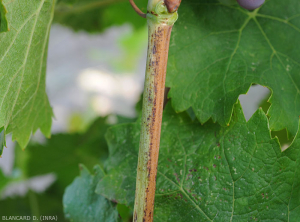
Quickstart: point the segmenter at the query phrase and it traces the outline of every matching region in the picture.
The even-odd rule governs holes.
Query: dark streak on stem
[[[136,194],[140,194],[144,196],[144,204],[140,200],[136,200],[135,204],[134,221],[142,222],[149,222],[153,221],[153,213],[155,193],[157,169],[159,149],[161,129],[163,106],[164,106],[165,88],[165,82],[168,54],[170,37],[172,28],[172,25],[161,24],[149,29],[148,61],[147,61],[145,86],[143,104],[143,109],[148,109],[148,113],[143,111],[142,122],[141,138],[139,156],[139,161],[147,163],[147,169],[143,169],[139,162],[138,165],[137,183],[144,178],[148,180],[144,187],[137,186]],[[143,215],[138,215],[136,208],[143,209]],[[146,137],[146,138],[148,144],[144,144]]]
[[[154,83],[154,94],[155,96],[152,102],[153,106],[152,111],[152,117],[149,122],[150,126],[150,141],[149,158],[147,168],[149,173],[148,177],[150,181],[146,190],[146,208],[145,212],[144,221],[153,221],[153,216],[154,200],[156,183],[157,167],[159,150],[161,127],[163,106],[164,96],[165,82],[167,62],[168,56],[169,44],[172,26],[160,26],[154,33],[153,41],[154,41],[152,49],[149,49],[150,53],[152,52],[152,60],[149,65],[149,70],[152,65],[153,75],[155,76]]]

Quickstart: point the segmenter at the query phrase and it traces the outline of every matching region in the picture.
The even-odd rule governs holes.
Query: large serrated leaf
[[[191,121],[187,115],[181,114],[175,114],[168,105],[164,113],[159,159],[154,217],[154,221],[175,221],[180,222],[195,221],[297,221],[300,215],[300,179],[299,175],[300,163],[300,135],[298,134],[290,148],[282,153],[277,138],[272,140],[268,126],[268,119],[262,110],[258,110],[247,123],[244,117],[241,107],[238,103],[234,108],[233,115],[229,127],[225,127],[209,122],[204,125]],[[140,122],[112,127],[107,134],[110,154],[106,168],[108,173],[98,184],[96,192],[112,200],[132,206],[134,201],[136,168],[139,142],[139,134]]]
[[[180,17],[174,27],[170,47],[168,70],[166,85],[171,88],[169,95],[172,99],[172,104],[176,111],[182,111],[192,107],[200,121],[204,124],[210,117],[224,126],[230,122],[234,104],[237,100],[239,95],[246,93],[252,83],[260,84],[267,87],[272,91],[271,106],[268,112],[271,129],[276,131],[286,128],[293,136],[297,133],[298,120],[300,113],[300,27],[300,5],[298,0],[268,0],[260,9],[253,11],[248,11],[241,8],[237,5],[231,6],[224,5],[215,0],[193,0],[183,1],[179,11]]]
[[[86,221],[91,222],[110,222],[121,221],[121,218],[118,216],[118,212],[115,204],[108,200],[104,197],[100,195],[95,193],[95,188],[99,180],[105,175],[102,169],[98,166],[94,167],[95,176],[90,174],[88,170],[85,166],[81,165],[80,167],[81,173],[80,177],[77,177],[73,182],[66,190],[63,199],[64,210],[66,218],[71,221],[78,222]]]
[[[45,78],[47,55],[47,49],[49,33],[55,6],[55,0],[33,0],[29,1],[17,0],[12,1],[8,0],[4,0],[3,2],[9,12],[7,16],[11,31],[0,34],[0,123],[0,127],[4,126],[7,133],[12,133],[13,140],[17,140],[21,147],[25,148],[29,140],[31,133],[36,131],[39,127],[46,136],[50,136],[51,119],[53,115],[45,90]]]

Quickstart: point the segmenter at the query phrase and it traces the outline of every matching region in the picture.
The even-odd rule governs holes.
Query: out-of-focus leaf
[[[134,31],[130,32],[130,33],[120,37],[119,42],[120,45],[123,52],[119,57],[115,57],[113,61],[112,62],[115,68],[123,72],[126,71],[131,71],[135,69],[140,62],[141,60],[141,54],[142,52],[146,52],[147,46],[147,36],[148,30],[146,26]],[[145,61],[146,59],[146,53],[145,55]]]
[[[139,17],[134,11],[128,1],[124,0],[85,0],[69,1],[61,0],[57,5],[55,13],[54,21],[61,24],[68,26],[76,30],[84,30],[90,32],[100,32],[109,27],[117,25],[122,25],[128,23],[132,24],[134,28],[140,28],[146,25],[146,20]],[[137,0],[135,4],[138,4],[142,10],[146,10],[147,2],[146,0]]]
[[[26,152],[22,152],[17,153],[16,167],[22,169],[27,178],[50,173],[55,173],[57,176],[57,181],[62,191],[69,185],[78,174],[78,164],[82,163],[91,168],[96,164],[102,163],[107,158],[108,150],[104,135],[109,125],[106,124],[106,118],[98,118],[85,133],[81,134],[77,133],[75,134],[60,134],[54,135],[43,144],[29,144]]]
[[[237,4],[237,1],[235,0],[219,0],[219,2],[223,4],[228,6],[232,5]]]
[[[118,204],[117,207],[118,212],[121,217],[123,221],[124,222],[129,222],[133,221],[133,210],[126,206],[127,205],[122,204]]]
[[[168,105],[164,112],[157,180],[157,184],[154,217],[154,221],[175,221],[179,222],[196,221],[297,221],[300,216],[300,135],[298,134],[290,148],[281,154],[279,142],[276,138],[272,139],[268,125],[268,120],[264,112],[260,108],[247,123],[241,108],[238,103],[234,109],[229,127],[222,127],[218,124],[208,123],[201,125],[197,121],[193,122],[186,113],[177,115]],[[133,207],[135,187],[135,183],[139,138],[140,122],[110,128],[107,134],[110,155],[106,164],[107,174],[97,185],[96,192],[110,199]]]
[[[0,34],[0,116],[0,127],[4,127],[7,134],[12,132],[12,139],[17,140],[21,148],[25,148],[30,138],[32,132],[34,132],[39,128],[48,138],[50,134],[51,123],[53,114],[46,93],[45,86],[48,40],[55,4],[55,0],[12,0],[2,0],[8,12],[7,17],[11,31]]]
[[[95,188],[99,179],[100,181],[105,174],[98,164],[94,169],[96,175],[91,175],[87,168],[80,164],[80,176],[75,179],[71,185],[67,187],[63,199],[64,210],[66,218],[71,221],[78,222],[88,221],[89,222],[110,222],[121,221],[121,219],[118,215],[118,212],[116,208],[116,204],[110,201],[101,195],[95,193]]]
[[[0,195],[1,193],[3,188],[7,185],[10,180],[2,171],[0,167]]]
[[[84,132],[86,128],[86,124],[84,119],[82,115],[79,113],[74,113],[74,115],[73,113],[69,119],[69,121],[68,132],[73,133],[79,132],[80,134],[80,132]]]
[[[295,136],[298,128],[298,121],[300,113],[300,46],[299,42],[300,36],[300,5],[298,0],[270,0],[265,2],[262,7],[254,11],[247,11],[237,5],[229,6],[222,4],[217,0],[191,0],[183,1],[179,9],[179,18],[174,26],[170,44],[170,48],[166,86],[170,87],[169,97],[172,98],[172,104],[176,111],[180,112],[192,107],[198,119],[203,123],[211,118],[224,126],[229,124],[234,105],[240,94],[245,94],[253,82],[254,83],[266,86],[272,91],[271,106],[268,111],[270,118],[270,130],[277,131],[286,128],[292,136]]]
[[[3,4],[2,0],[0,0],[0,33],[3,32],[9,31],[7,19],[6,17],[7,11],[4,5]]]
[[[6,146],[5,133],[4,127],[0,128],[0,158],[3,152],[4,147]]]
[[[24,197],[20,197],[10,198],[0,200],[1,218],[3,217],[22,216],[30,217],[32,219],[29,221],[35,221],[32,216],[35,216],[37,222],[40,218],[39,217],[40,215],[49,216],[57,216],[57,221],[62,222],[66,221],[62,209],[62,205],[61,196],[57,196],[57,193],[47,192],[43,194],[38,194],[31,191]],[[16,219],[12,221],[17,221]]]

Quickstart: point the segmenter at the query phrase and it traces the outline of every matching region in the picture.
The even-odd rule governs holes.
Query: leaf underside
[[[216,0],[192,0],[183,2],[179,9],[180,19],[175,23],[170,44],[170,48],[166,86],[171,87],[169,95],[172,99],[172,104],[176,111],[182,111],[191,107],[202,124],[211,118],[225,127],[230,121],[233,108],[240,94],[245,94],[253,82],[268,87],[272,92],[270,103],[272,104],[268,112],[270,119],[270,129],[276,131],[286,128],[293,137],[297,133],[300,110],[300,18],[299,14],[300,5],[298,0],[268,0],[259,10],[249,11],[243,9],[236,4],[232,6],[223,5]]]
[[[7,14],[7,18],[11,31],[0,34],[0,123],[0,127],[4,127],[7,133],[12,133],[13,140],[17,140],[21,147],[25,148],[29,140],[31,133],[36,131],[39,127],[46,136],[50,136],[51,121],[53,114],[45,90],[45,78],[47,55],[48,38],[54,10],[55,0],[34,0],[28,1],[16,0],[12,1],[8,0],[4,0],[3,2],[8,12],[17,12]]]
[[[300,179],[299,175],[300,163],[300,135],[296,136],[290,148],[281,153],[280,146],[277,138],[271,139],[267,116],[259,109],[247,123],[244,117],[240,104],[235,104],[233,115],[229,127],[222,127],[211,122],[202,125],[197,122],[192,122],[186,114],[177,114],[167,105],[163,120],[155,202],[154,221],[297,221],[300,215]],[[134,200],[136,168],[139,142],[139,134],[140,122],[129,124],[112,127],[107,134],[110,156],[106,164],[107,175],[97,184],[96,192],[103,195],[109,199],[133,207]]]

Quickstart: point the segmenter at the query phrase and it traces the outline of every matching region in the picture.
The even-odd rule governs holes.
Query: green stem
[[[160,138],[162,116],[164,96],[166,71],[170,37],[172,28],[174,23],[177,19],[177,12],[169,13],[163,1],[153,0],[149,0],[148,5],[148,12],[147,16],[148,28],[148,44],[147,61],[143,99],[142,120],[139,152],[137,172],[136,187],[134,214],[133,222],[151,222],[153,219],[153,214],[155,190],[158,158]]]

